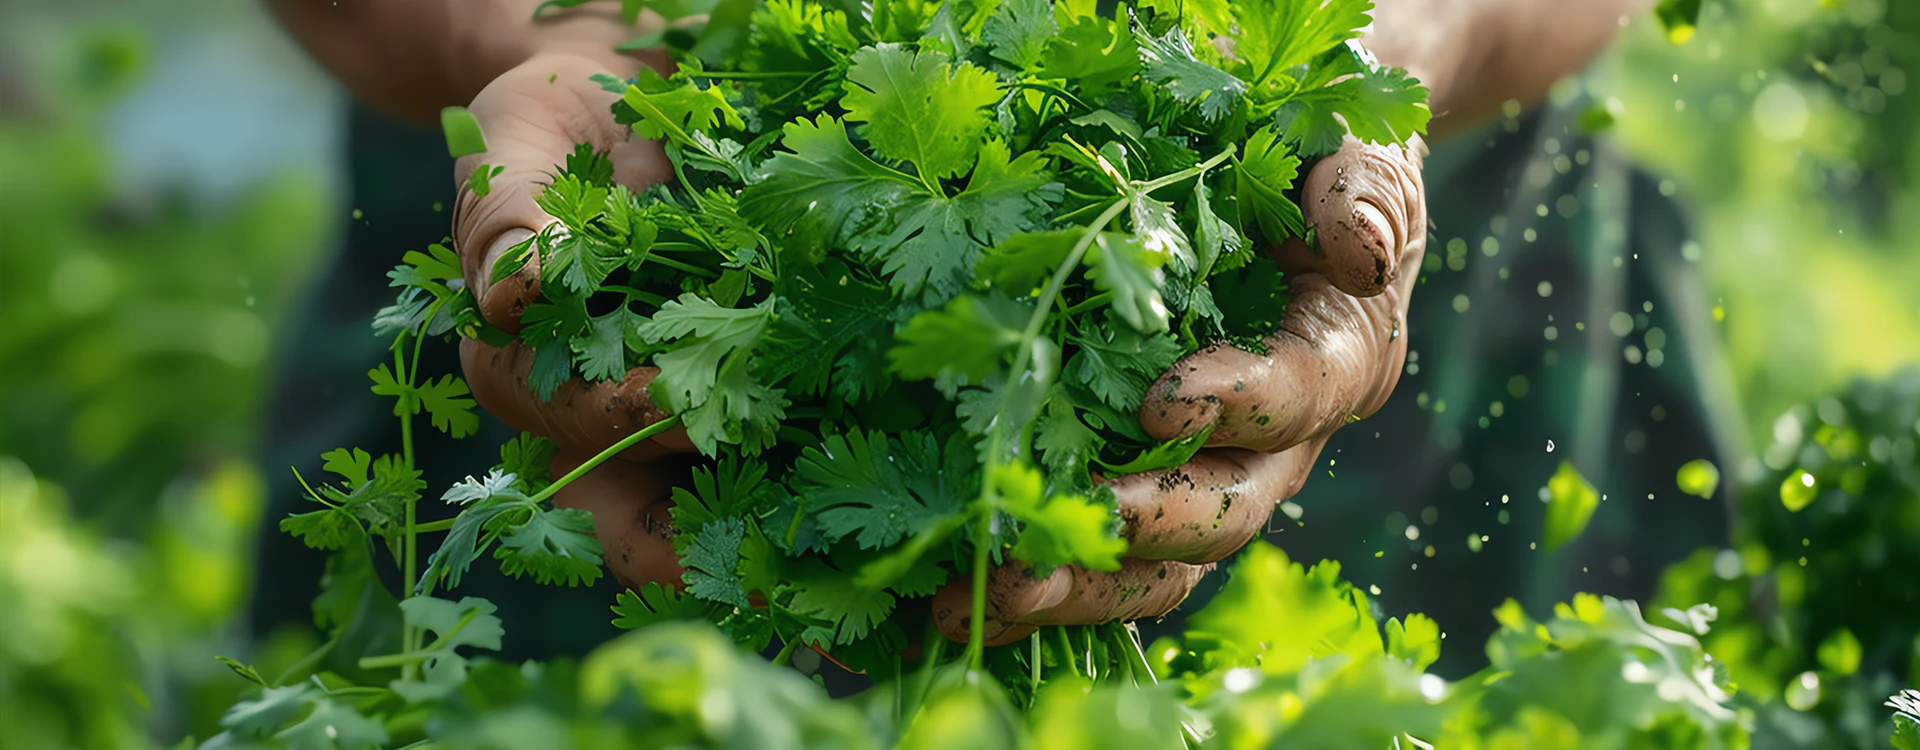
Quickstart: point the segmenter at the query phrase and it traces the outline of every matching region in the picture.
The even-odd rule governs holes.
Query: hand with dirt
[[[1309,171],[1301,200],[1307,224],[1319,240],[1315,248],[1296,239],[1269,251],[1290,280],[1291,300],[1280,329],[1266,338],[1264,355],[1218,343],[1180,360],[1149,389],[1139,415],[1143,426],[1157,440],[1181,439],[1213,426],[1207,447],[1181,468],[1126,476],[1112,483],[1130,548],[1120,570],[1108,573],[1066,566],[1038,579],[1017,564],[997,568],[989,585],[984,639],[990,646],[1024,638],[1036,627],[1161,617],[1180,603],[1213,563],[1237,550],[1264,528],[1275,506],[1301,489],[1326,439],[1340,426],[1378,410],[1397,382],[1407,350],[1404,316],[1426,243],[1425,195],[1420,171],[1423,147],[1378,146],[1351,141]],[[971,617],[971,590],[951,584],[936,595],[933,612],[944,635],[965,641]]]
[[[521,312],[538,294],[537,261],[497,284],[490,283],[495,260],[553,222],[532,200],[582,141],[610,154],[616,180],[634,189],[673,178],[671,169],[658,143],[634,138],[608,115],[615,97],[588,79],[597,72],[628,79],[645,63],[666,74],[674,67],[663,49],[622,56],[613,47],[661,26],[659,16],[643,11],[636,24],[625,23],[616,4],[598,3],[537,11],[542,0],[270,0],[286,29],[359,98],[384,112],[434,128],[443,106],[466,105],[479,122],[489,150],[459,159],[454,180],[461,190],[455,206],[454,240],[467,283],[490,325],[518,332]],[[525,379],[534,353],[517,342],[500,350],[469,339],[460,348],[464,374],[479,404],[510,426],[554,439],[560,450],[551,468],[556,477],[634,432],[664,418],[646,393],[655,370],[639,367],[618,383],[567,382],[546,403],[535,398]],[[671,486],[656,458],[693,449],[683,431],[673,430],[636,446],[556,494],[556,504],[592,510],[611,570],[624,584],[677,583],[680,570],[669,540],[667,505]],[[501,168],[484,197],[467,188],[468,176],[483,165]]]
[[[1122,477],[1113,484],[1130,547],[1121,569],[1110,573],[1065,566],[1040,579],[1015,563],[992,572],[982,635],[990,646],[1019,640],[1041,625],[1071,625],[1161,617],[1180,604],[1214,562],[1232,554],[1263,529],[1275,507],[1301,489],[1332,432],[1381,408],[1397,382],[1408,349],[1404,316],[1426,247],[1428,223],[1421,169],[1426,144],[1418,139],[1407,147],[1370,145],[1351,140],[1311,169],[1303,185],[1302,206],[1315,246],[1294,240],[1268,251],[1287,275],[1292,296],[1280,330],[1267,337],[1264,355],[1217,343],[1178,362],[1149,389],[1139,414],[1144,430],[1157,439],[1181,438],[1214,427],[1206,448],[1181,468]],[[1624,14],[1644,0],[1598,0],[1569,4],[1524,0],[1377,0],[1366,44],[1386,64],[1405,68],[1430,88],[1431,132],[1442,138],[1490,118],[1507,100],[1538,101],[1559,77],[1577,70],[1606,42]],[[950,584],[934,596],[934,620],[948,639],[967,641],[973,608],[969,585]]]

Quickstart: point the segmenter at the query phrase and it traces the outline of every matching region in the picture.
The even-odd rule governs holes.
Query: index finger
[[[1358,269],[1360,277],[1348,276],[1347,286],[1366,281],[1375,264],[1352,262],[1373,257],[1379,247],[1390,247],[1396,272],[1376,295],[1359,297],[1342,290],[1329,273],[1313,271],[1290,277],[1290,300],[1279,330],[1264,338],[1265,352],[1256,353],[1221,342],[1181,359],[1148,391],[1141,409],[1142,428],[1158,439],[1176,439],[1214,426],[1208,445],[1277,451],[1326,434],[1348,422],[1376,411],[1395,386],[1407,347],[1403,316],[1418,273],[1397,271],[1413,268],[1426,243],[1426,212],[1417,150],[1351,144],[1335,157],[1324,161],[1308,179],[1309,190],[1338,194],[1342,199],[1323,204],[1309,191],[1308,217],[1325,251],[1313,260],[1335,276]]]
[[[669,180],[673,175],[658,142],[628,136],[628,128],[615,122],[610,108],[620,95],[602,89],[591,77],[604,71],[624,79],[632,71],[609,72],[600,61],[569,54],[538,55],[494,80],[475,99],[470,108],[487,141],[487,152],[460,157],[455,166],[459,192],[453,235],[468,287],[474,291],[481,313],[490,324],[510,332],[519,331],[521,313],[539,294],[539,265],[537,256],[509,277],[496,284],[492,280],[494,265],[508,253],[556,221],[534,202],[580,143],[608,154],[616,182],[634,188]],[[501,169],[490,179],[484,196],[468,186],[471,175],[482,167]]]

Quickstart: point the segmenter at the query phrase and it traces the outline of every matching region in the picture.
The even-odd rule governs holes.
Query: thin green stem
[[[683,272],[709,279],[717,279],[720,275],[707,269],[657,255],[648,256],[648,261],[658,263]]]
[[[1031,672],[1030,685],[1033,692],[1037,695],[1039,687],[1042,681],[1042,666],[1043,658],[1041,637],[1037,629],[1030,637],[1030,650]]]
[[[1021,335],[1011,373],[1017,379],[1030,365],[1035,341],[1044,327],[1048,311],[1074,269],[1078,266],[1094,239],[1130,202],[1124,199],[1115,202],[1090,225],[1055,272],[1037,300],[1036,307]],[[991,542],[991,525],[995,508],[990,482],[983,482],[975,525],[975,556],[973,568],[972,608],[970,615],[968,657],[970,669],[979,670],[983,664],[987,572]],[[1009,427],[1002,422],[989,433],[989,453],[985,476],[992,477],[993,469],[1004,462],[1004,447]]]
[[[1226,149],[1200,164],[1142,183],[1136,183],[1136,190],[1141,194],[1147,194],[1166,186],[1179,183],[1199,175],[1213,168],[1232,156],[1237,149],[1230,144]]]
[[[800,638],[795,638],[787,639],[781,650],[776,655],[772,661],[773,666],[780,667],[788,664],[793,654],[801,643]]]
[[[1158,678],[1147,659],[1137,633],[1133,628],[1123,624],[1121,628],[1121,636],[1126,642],[1126,655],[1132,664],[1135,675],[1135,683],[1139,683],[1139,675],[1144,674],[1149,684],[1158,684]]]
[[[1113,296],[1113,292],[1102,292],[1068,308],[1063,313],[1063,317],[1070,317],[1111,303]]]
[[[756,79],[805,78],[818,74],[798,71],[790,72],[766,71],[759,72],[753,71],[735,71],[733,72],[704,72],[690,73],[690,77],[713,79],[738,79],[747,80]]]
[[[532,502],[537,503],[545,501],[560,489],[566,486],[626,449],[643,441],[679,425],[681,421],[680,415],[672,415],[632,434],[602,451],[543,489],[532,498]]]
[[[450,530],[454,524],[455,519],[449,518],[434,522],[422,523],[416,524],[413,529],[416,534],[432,533]]]
[[[1065,626],[1047,628],[1053,631],[1059,643],[1063,663],[1067,666],[1069,673],[1077,676],[1081,673],[1074,657],[1074,650]]]

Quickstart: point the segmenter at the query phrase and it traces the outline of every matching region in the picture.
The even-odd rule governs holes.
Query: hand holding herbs
[[[862,667],[906,647],[899,600],[935,594],[933,625],[978,647],[1032,633],[1032,626],[1159,616],[1177,605],[1208,564],[1238,549],[1303,481],[1328,432],[1375,409],[1390,391],[1406,349],[1400,321],[1425,233],[1416,141],[1428,118],[1422,86],[1349,44],[1367,22],[1368,2],[1127,3],[1104,15],[1091,2],[970,4],[877,3],[870,13],[807,0],[776,0],[729,20],[717,13],[677,60],[623,80],[564,57],[521,66],[473,103],[488,149],[467,157],[455,241],[467,294],[448,293],[438,314],[470,336],[462,355],[478,401],[510,424],[556,439],[562,456],[586,470],[615,454],[641,461],[688,444],[709,459],[679,479],[665,465],[612,464],[538,491],[509,473],[476,480],[466,514],[485,514],[496,491],[589,508],[609,564],[630,584],[679,575],[687,594],[647,584],[622,607],[635,620],[691,615],[718,620],[751,644],[808,642]],[[450,586],[477,557],[523,532],[477,519],[455,528],[421,583]],[[1301,190],[1293,186],[1305,159],[1318,159]],[[668,537],[682,569],[661,568]]]

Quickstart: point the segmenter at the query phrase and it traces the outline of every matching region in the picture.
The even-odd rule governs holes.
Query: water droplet
[[[1811,671],[1802,673],[1787,686],[1784,697],[1788,705],[1795,710],[1802,711],[1810,710],[1818,704],[1821,697],[1819,676]]]
[[[1555,444],[1553,440],[1549,439],[1546,444],[1546,452],[1551,453],[1555,450]]]

